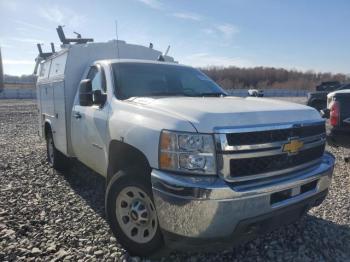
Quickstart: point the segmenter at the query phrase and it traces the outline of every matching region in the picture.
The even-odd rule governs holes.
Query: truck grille
[[[232,129],[218,130],[218,134],[215,135],[217,150],[219,173],[228,181],[237,182],[264,179],[265,178],[285,174],[307,168],[317,163],[324,154],[326,133],[325,126],[325,122],[318,122],[294,124],[285,124],[270,126],[247,127]]]
[[[324,123],[319,125],[310,126],[304,127],[296,127],[288,129],[271,130],[265,131],[255,132],[237,133],[233,133],[227,134],[227,139],[228,145],[248,145],[257,144],[270,143],[278,141],[285,141],[292,137],[296,137],[303,138],[320,134],[325,132],[325,127]]]
[[[254,175],[258,174],[262,172],[269,172],[281,170],[304,164],[321,158],[324,152],[325,146],[321,144],[321,146],[316,147],[302,151],[298,154],[294,155],[282,154],[277,155],[254,158],[238,159],[230,159],[230,173],[231,177],[241,177]]]

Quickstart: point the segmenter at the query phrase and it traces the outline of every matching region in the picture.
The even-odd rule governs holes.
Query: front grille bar
[[[218,168],[219,173],[226,181],[233,182],[238,182],[253,181],[289,173],[294,172],[311,167],[319,163],[321,159],[315,159],[303,164],[286,168],[281,170],[267,172],[261,169],[261,173],[242,176],[231,176],[230,161],[234,159],[241,159],[265,157],[286,154],[283,150],[284,145],[290,142],[290,140],[276,141],[272,141],[269,143],[242,145],[229,145],[227,138],[228,134],[233,133],[237,134],[242,133],[253,133],[263,131],[271,131],[275,130],[307,127],[317,125],[324,125],[324,121],[292,123],[288,124],[265,125],[242,127],[219,129],[215,129],[215,142],[217,150]],[[324,145],[326,141],[326,134],[324,129],[322,133],[315,135],[298,138],[297,136],[292,138],[303,142],[304,144],[300,151],[308,150],[314,148]]]
[[[274,171],[268,172],[264,172],[259,174],[246,176],[233,177],[229,175],[224,176],[226,181],[233,182],[241,182],[255,180],[269,178],[274,176],[281,175],[293,172],[296,172],[316,165],[320,163],[322,159],[317,159],[310,162],[297,166],[281,170]],[[225,167],[229,167],[225,170],[226,168],[221,170],[223,173],[230,174],[230,159],[227,155],[223,155],[223,159],[224,165]]]
[[[282,150],[284,145],[290,141],[287,140],[285,141],[281,141],[272,143],[252,145],[232,146],[226,145],[222,151],[218,153],[229,154],[232,159],[251,158],[275,155],[284,153]],[[326,140],[326,134],[324,133],[319,135],[303,138],[298,140],[303,141],[304,145],[300,150],[300,151],[308,149],[324,144]],[[226,136],[223,134],[216,134],[216,140],[220,140],[224,139],[220,136]]]
[[[256,150],[272,148],[276,147],[281,146],[281,143],[285,143],[289,141],[277,141],[272,143],[268,143],[248,145],[229,145],[227,138],[227,134],[233,133],[237,133],[239,134],[244,133],[248,133],[264,131],[270,131],[296,128],[303,127],[319,125],[325,125],[325,121],[318,121],[316,122],[305,122],[290,124],[276,124],[272,125],[258,126],[238,127],[229,129],[229,128],[220,129],[218,128],[215,129],[215,141],[217,150],[221,152],[229,151],[244,150]],[[325,137],[327,133],[323,133],[318,135],[306,137],[303,139],[311,139],[319,137]]]

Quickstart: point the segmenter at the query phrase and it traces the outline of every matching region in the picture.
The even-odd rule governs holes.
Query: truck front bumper
[[[332,177],[335,159],[331,154],[326,153],[323,157],[321,163],[314,167],[263,183],[242,186],[229,183],[218,177],[206,176],[192,176],[169,173],[154,169],[152,173],[152,182],[153,194],[160,226],[166,241],[170,246],[181,247],[193,245],[230,243],[249,239],[258,234],[272,229],[279,225],[292,222],[297,219],[311,207],[320,204],[326,196]]]

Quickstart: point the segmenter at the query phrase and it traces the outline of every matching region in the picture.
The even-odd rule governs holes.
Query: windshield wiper
[[[213,97],[228,96],[224,93],[218,92],[214,93],[216,92],[212,92],[210,93],[202,93],[196,94],[196,96],[205,97]]]
[[[146,96],[181,96],[198,97],[213,97],[228,96],[224,93],[218,92],[198,93],[199,94],[193,93],[195,94],[178,93],[160,92],[153,92],[155,93],[150,93]]]
[[[161,92],[153,92],[155,93],[150,93],[146,96],[183,96],[185,95],[181,93],[177,93]]]

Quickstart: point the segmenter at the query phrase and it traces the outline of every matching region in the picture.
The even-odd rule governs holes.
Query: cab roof
[[[170,65],[172,66],[191,67],[191,66],[180,64],[176,62],[159,61],[155,60],[137,59],[104,59],[102,60],[98,60],[94,62],[97,63],[109,64],[120,63],[134,63],[153,64]]]

